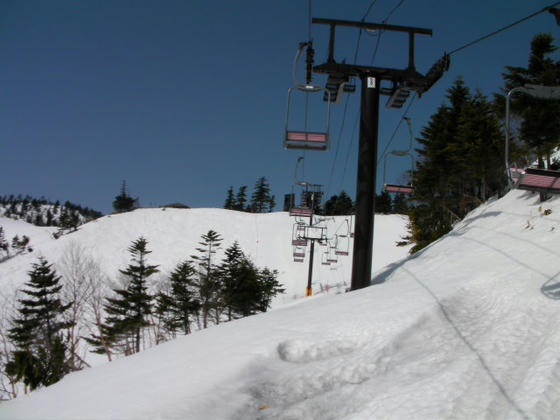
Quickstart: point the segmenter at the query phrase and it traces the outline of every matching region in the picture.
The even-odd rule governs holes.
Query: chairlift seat
[[[320,132],[292,131],[286,131],[285,138],[285,145],[286,149],[298,149],[321,150],[328,150],[328,133]]]
[[[294,252],[293,255],[294,258],[305,258],[305,253],[299,252]]]
[[[293,261],[296,262],[304,262],[304,259],[300,258],[294,258]]]
[[[336,256],[337,255],[346,256],[350,255],[348,254],[350,253],[346,251],[342,251],[338,250],[340,251],[335,251]]]
[[[517,184],[517,189],[526,190],[544,193],[560,194],[560,171],[549,170],[547,169],[527,168],[524,175],[519,180]]]
[[[292,245],[297,246],[307,246],[307,240],[305,239],[295,239],[293,240],[292,241]]]
[[[311,208],[303,207],[294,207],[289,211],[290,216],[294,216],[309,217],[312,215],[312,210]]]
[[[385,184],[385,190],[388,192],[392,192],[403,193],[408,194],[413,193],[414,190],[412,186],[406,185],[389,184]]]

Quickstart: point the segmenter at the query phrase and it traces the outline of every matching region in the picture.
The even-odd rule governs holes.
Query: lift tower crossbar
[[[392,108],[401,108],[412,91],[420,95],[430,88],[449,66],[449,60],[447,55],[433,66],[425,76],[416,71],[414,61],[414,38],[415,34],[432,35],[432,29],[353,21],[317,18],[312,18],[312,24],[330,25],[329,52],[327,62],[314,67],[313,72],[327,74],[332,81],[350,77],[358,77],[361,81],[361,105],[359,147],[356,199],[355,238],[354,242],[351,291],[369,286],[371,281],[376,185],[379,103],[380,94],[391,96],[386,106]],[[335,32],[336,26],[356,27],[363,29],[404,32],[409,34],[408,65],[405,69],[397,69],[341,63],[336,62],[334,56]],[[381,87],[381,81],[391,81],[390,87]]]

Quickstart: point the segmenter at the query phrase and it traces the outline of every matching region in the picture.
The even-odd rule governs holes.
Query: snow
[[[158,346],[135,355],[67,376],[55,385],[0,405],[0,418],[113,419],[395,419],[559,418],[560,402],[560,198],[540,204],[537,195],[514,190],[501,199],[482,205],[456,226],[452,232],[410,258],[392,261],[377,270],[376,279],[381,284],[349,293],[321,295],[313,299],[302,299],[300,304],[280,306],[267,313],[216,326]],[[247,218],[259,227],[258,247],[250,231],[239,228],[239,239],[262,264],[278,267],[289,278],[292,274],[291,250],[284,252],[279,244],[290,240],[272,226],[290,223],[284,214],[257,216],[238,214],[235,223],[225,220],[224,213],[207,210],[216,217],[214,229],[234,240],[230,230]],[[208,226],[195,226],[183,221],[180,229],[188,229],[193,241]],[[131,227],[146,215],[140,212],[131,220],[115,221],[115,231],[130,223]],[[154,259],[163,259],[156,236],[150,232]],[[263,243],[276,231],[276,257]],[[375,260],[382,259],[376,254],[391,247],[375,242]],[[115,233],[115,241],[125,245],[131,238]],[[181,257],[179,251],[169,250],[168,261]],[[376,229],[384,223],[377,217]]]
[[[223,239],[221,250],[216,256],[220,260],[224,250],[235,241],[239,242],[241,248],[258,266],[279,270],[278,280],[286,287],[286,293],[278,298],[274,304],[286,303],[305,296],[309,256],[300,264],[293,262],[291,242],[294,219],[284,212],[261,214],[253,214],[221,209],[139,209],[130,213],[109,215],[81,226],[78,230],[55,240],[51,235],[57,228],[40,228],[21,221],[0,217],[0,226],[4,226],[5,236],[9,241],[16,233],[29,235],[34,252],[6,261],[0,265],[0,278],[11,282],[11,288],[21,287],[27,280],[27,272],[40,255],[56,265],[72,246],[80,246],[88,255],[99,263],[106,275],[113,276],[130,262],[129,248],[132,242],[142,235],[148,240],[149,263],[159,265],[160,278],[165,278],[182,261],[195,254],[202,235],[211,229],[219,233]],[[383,267],[406,256],[411,246],[397,248],[395,244],[406,232],[407,217],[398,215],[377,215],[376,226],[378,252],[375,257],[375,266]],[[351,269],[351,256],[340,256],[337,264],[322,266],[320,253],[324,251],[322,247],[317,247],[314,263],[314,291],[326,290],[328,285],[343,292],[350,285]],[[345,233],[347,216],[329,217],[324,223],[330,236]]]

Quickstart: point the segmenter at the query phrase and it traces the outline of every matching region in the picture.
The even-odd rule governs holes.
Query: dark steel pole
[[[314,251],[314,247],[315,243],[314,239],[311,239],[310,256],[309,266],[308,271],[308,281],[306,291],[306,296],[312,296],[312,279],[313,273]],[[315,192],[311,191],[311,213],[309,223],[309,227],[313,226],[313,216],[315,196]]]
[[[312,294],[312,284],[313,268],[314,254],[314,250],[315,240],[312,239],[311,242],[310,254],[310,258],[308,274],[308,281],[306,291],[306,296],[311,296]]]
[[[355,290],[369,286],[371,281],[374,223],[376,184],[379,103],[379,88],[380,80],[366,74],[361,77],[361,105],[358,168],[357,173],[356,211],[351,290]]]

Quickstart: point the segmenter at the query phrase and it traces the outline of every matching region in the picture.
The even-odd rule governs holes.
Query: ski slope
[[[153,252],[148,256],[149,263],[159,265],[160,273],[153,277],[155,282],[169,277],[169,273],[181,262],[195,254],[202,235],[213,229],[223,237],[222,245],[216,255],[216,263],[221,259],[226,248],[238,241],[241,248],[258,267],[278,270],[278,279],[286,289],[286,293],[276,299],[274,305],[288,303],[305,296],[308,275],[309,249],[304,263],[293,263],[291,240],[295,219],[284,212],[256,214],[220,209],[188,209],[159,208],[155,209],[138,209],[133,212],[106,216],[83,225],[75,232],[63,236],[56,240],[51,235],[58,229],[33,226],[22,221],[0,217],[0,226],[4,227],[5,236],[9,241],[16,234],[29,236],[33,253],[18,256],[0,264],[0,281],[9,284],[8,290],[19,288],[28,280],[27,273],[41,255],[56,266],[72,247],[78,246],[89,256],[99,263],[103,272],[109,277],[116,278],[119,270],[125,268],[130,262],[129,248],[132,242],[142,236],[148,240],[148,249]],[[408,255],[411,246],[396,247],[396,242],[406,235],[408,218],[401,215],[376,215],[375,234],[376,232],[374,267],[381,268]],[[327,266],[321,264],[322,254],[328,249],[317,245],[314,260],[313,288],[315,293],[342,292],[350,286],[351,268],[351,256],[338,256],[338,263]],[[327,217],[321,225],[326,226],[329,238],[346,233],[348,216]]]
[[[114,362],[66,376],[61,382],[0,406],[0,418],[83,419],[305,419],[556,419],[560,414],[560,198],[540,204],[536,195],[514,190],[501,199],[485,204],[468,215],[451,233],[410,258],[394,262],[376,274],[377,285],[347,294],[326,294],[262,314],[213,327]]]

